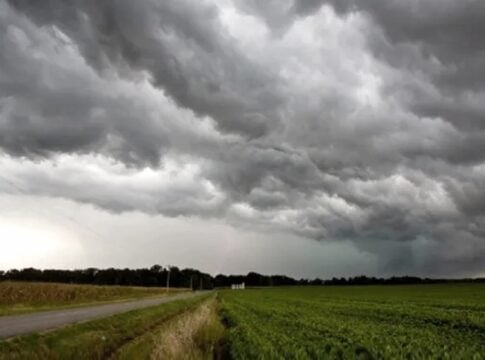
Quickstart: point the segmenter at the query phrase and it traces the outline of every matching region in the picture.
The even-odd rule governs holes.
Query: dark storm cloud
[[[383,59],[393,66],[413,72],[419,72],[435,86],[439,93],[432,94],[415,87],[404,90],[410,98],[410,108],[417,113],[426,116],[440,117],[449,121],[456,127],[483,131],[485,127],[482,120],[485,116],[485,107],[479,99],[483,98],[485,87],[485,45],[481,36],[485,31],[485,2],[477,0],[459,1],[452,0],[438,1],[383,1],[371,0],[357,1],[327,1],[340,13],[346,14],[358,12],[362,12],[371,17],[382,31],[382,35],[368,39],[376,56]],[[403,91],[397,83],[397,91]]]
[[[475,59],[466,58],[471,55],[478,55],[484,48],[480,33],[485,29],[483,18],[485,14],[485,4],[477,0],[456,1],[450,0],[432,0],[404,1],[392,0],[388,1],[370,0],[357,1],[349,0],[342,1],[325,1],[334,7],[338,13],[347,13],[362,11],[369,15],[384,31],[386,35],[393,44],[406,43],[413,43],[423,46],[423,50],[429,55],[434,55],[445,62],[450,63],[459,59],[472,61]]]
[[[295,21],[302,17],[310,16],[324,5],[330,5],[340,15],[366,14],[378,29],[370,30],[368,41],[375,56],[398,68],[412,72],[420,72],[420,76],[427,79],[439,89],[439,94],[431,94],[412,84],[388,84],[390,90],[408,98],[410,109],[423,116],[440,117],[449,121],[455,126],[475,130],[484,130],[485,105],[482,100],[485,89],[485,45],[481,36],[485,31],[485,2],[478,0],[457,1],[453,0],[388,1],[372,0],[297,0],[286,2],[284,7],[270,2],[242,2],[241,8],[259,15],[275,30],[286,29]]]
[[[256,66],[245,60],[245,55],[232,48],[223,28],[217,22],[217,8],[203,3],[195,5],[187,1],[145,1],[137,3],[128,0],[116,2],[82,1],[77,2],[51,1],[47,7],[34,1],[10,1],[13,7],[26,15],[40,25],[56,25],[76,42],[87,61],[99,70],[111,63],[122,62],[133,68],[149,71],[154,83],[164,89],[181,105],[189,108],[202,115],[210,115],[223,130],[236,132],[252,138],[265,135],[268,126],[278,120],[278,115],[271,110],[281,101],[275,91],[274,80],[270,74],[258,70]]]
[[[264,229],[284,229],[316,240],[351,241],[359,250],[377,254],[383,271],[431,274],[474,274],[484,270],[485,250],[484,232],[485,124],[484,86],[485,50],[480,38],[485,26],[485,5],[480,1],[409,1],[345,0],[196,2],[186,1],[11,1],[0,3],[0,147],[11,156],[25,158],[18,169],[10,159],[2,162],[7,174],[29,192],[50,196],[59,196],[93,204],[112,211],[140,211],[176,216],[222,217],[238,225]],[[66,165],[63,153],[73,162],[77,156],[95,163],[95,168]],[[139,181],[128,179],[145,171],[148,165],[155,173]],[[106,161],[95,160],[97,155],[114,160],[122,170]],[[79,173],[79,181],[69,173]]]

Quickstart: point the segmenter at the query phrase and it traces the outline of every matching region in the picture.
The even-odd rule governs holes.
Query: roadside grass
[[[167,294],[167,289],[158,287],[105,286],[91,285],[83,285],[52,283],[15,282],[6,281],[0,283],[0,316],[33,312],[91,305],[117,301],[122,301],[154,296],[162,296]],[[168,293],[187,291],[187,289],[170,289]]]
[[[38,360],[51,359],[55,360],[68,359],[105,359],[114,355],[116,351],[124,345],[148,332],[158,328],[168,320],[196,308],[213,295],[207,294],[188,299],[176,301],[144,309],[136,310],[102,319],[76,324],[48,332],[13,338],[8,340],[0,341],[0,360],[9,359],[25,359]]]
[[[187,360],[196,359],[212,359],[220,357],[224,350],[222,341],[225,334],[225,329],[219,319],[219,303],[216,296],[212,296],[197,307],[193,308],[181,315],[171,319],[149,332],[140,337],[135,339],[119,349],[112,358],[119,360],[158,359]]]

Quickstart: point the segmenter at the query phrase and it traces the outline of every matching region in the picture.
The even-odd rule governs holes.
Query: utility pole
[[[193,290],[193,275],[191,275],[190,282],[190,288],[192,292]]]
[[[170,266],[167,266],[167,271],[168,271],[167,275],[166,288],[167,292],[169,291],[170,281]]]

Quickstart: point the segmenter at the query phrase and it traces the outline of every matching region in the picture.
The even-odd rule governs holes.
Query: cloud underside
[[[60,197],[95,205],[113,212],[139,211],[151,214],[225,219],[236,226],[289,232],[321,241],[351,241],[356,248],[382,257],[388,270],[443,274],[476,274],[485,270],[485,81],[485,46],[480,36],[485,32],[485,2],[477,0],[409,0],[209,1],[57,1],[1,0],[0,5],[0,161],[0,191]]]

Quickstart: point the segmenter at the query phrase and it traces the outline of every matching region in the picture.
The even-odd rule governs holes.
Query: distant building
[[[232,284],[231,287],[232,290],[241,290],[245,289],[245,284],[244,282],[240,284]]]

